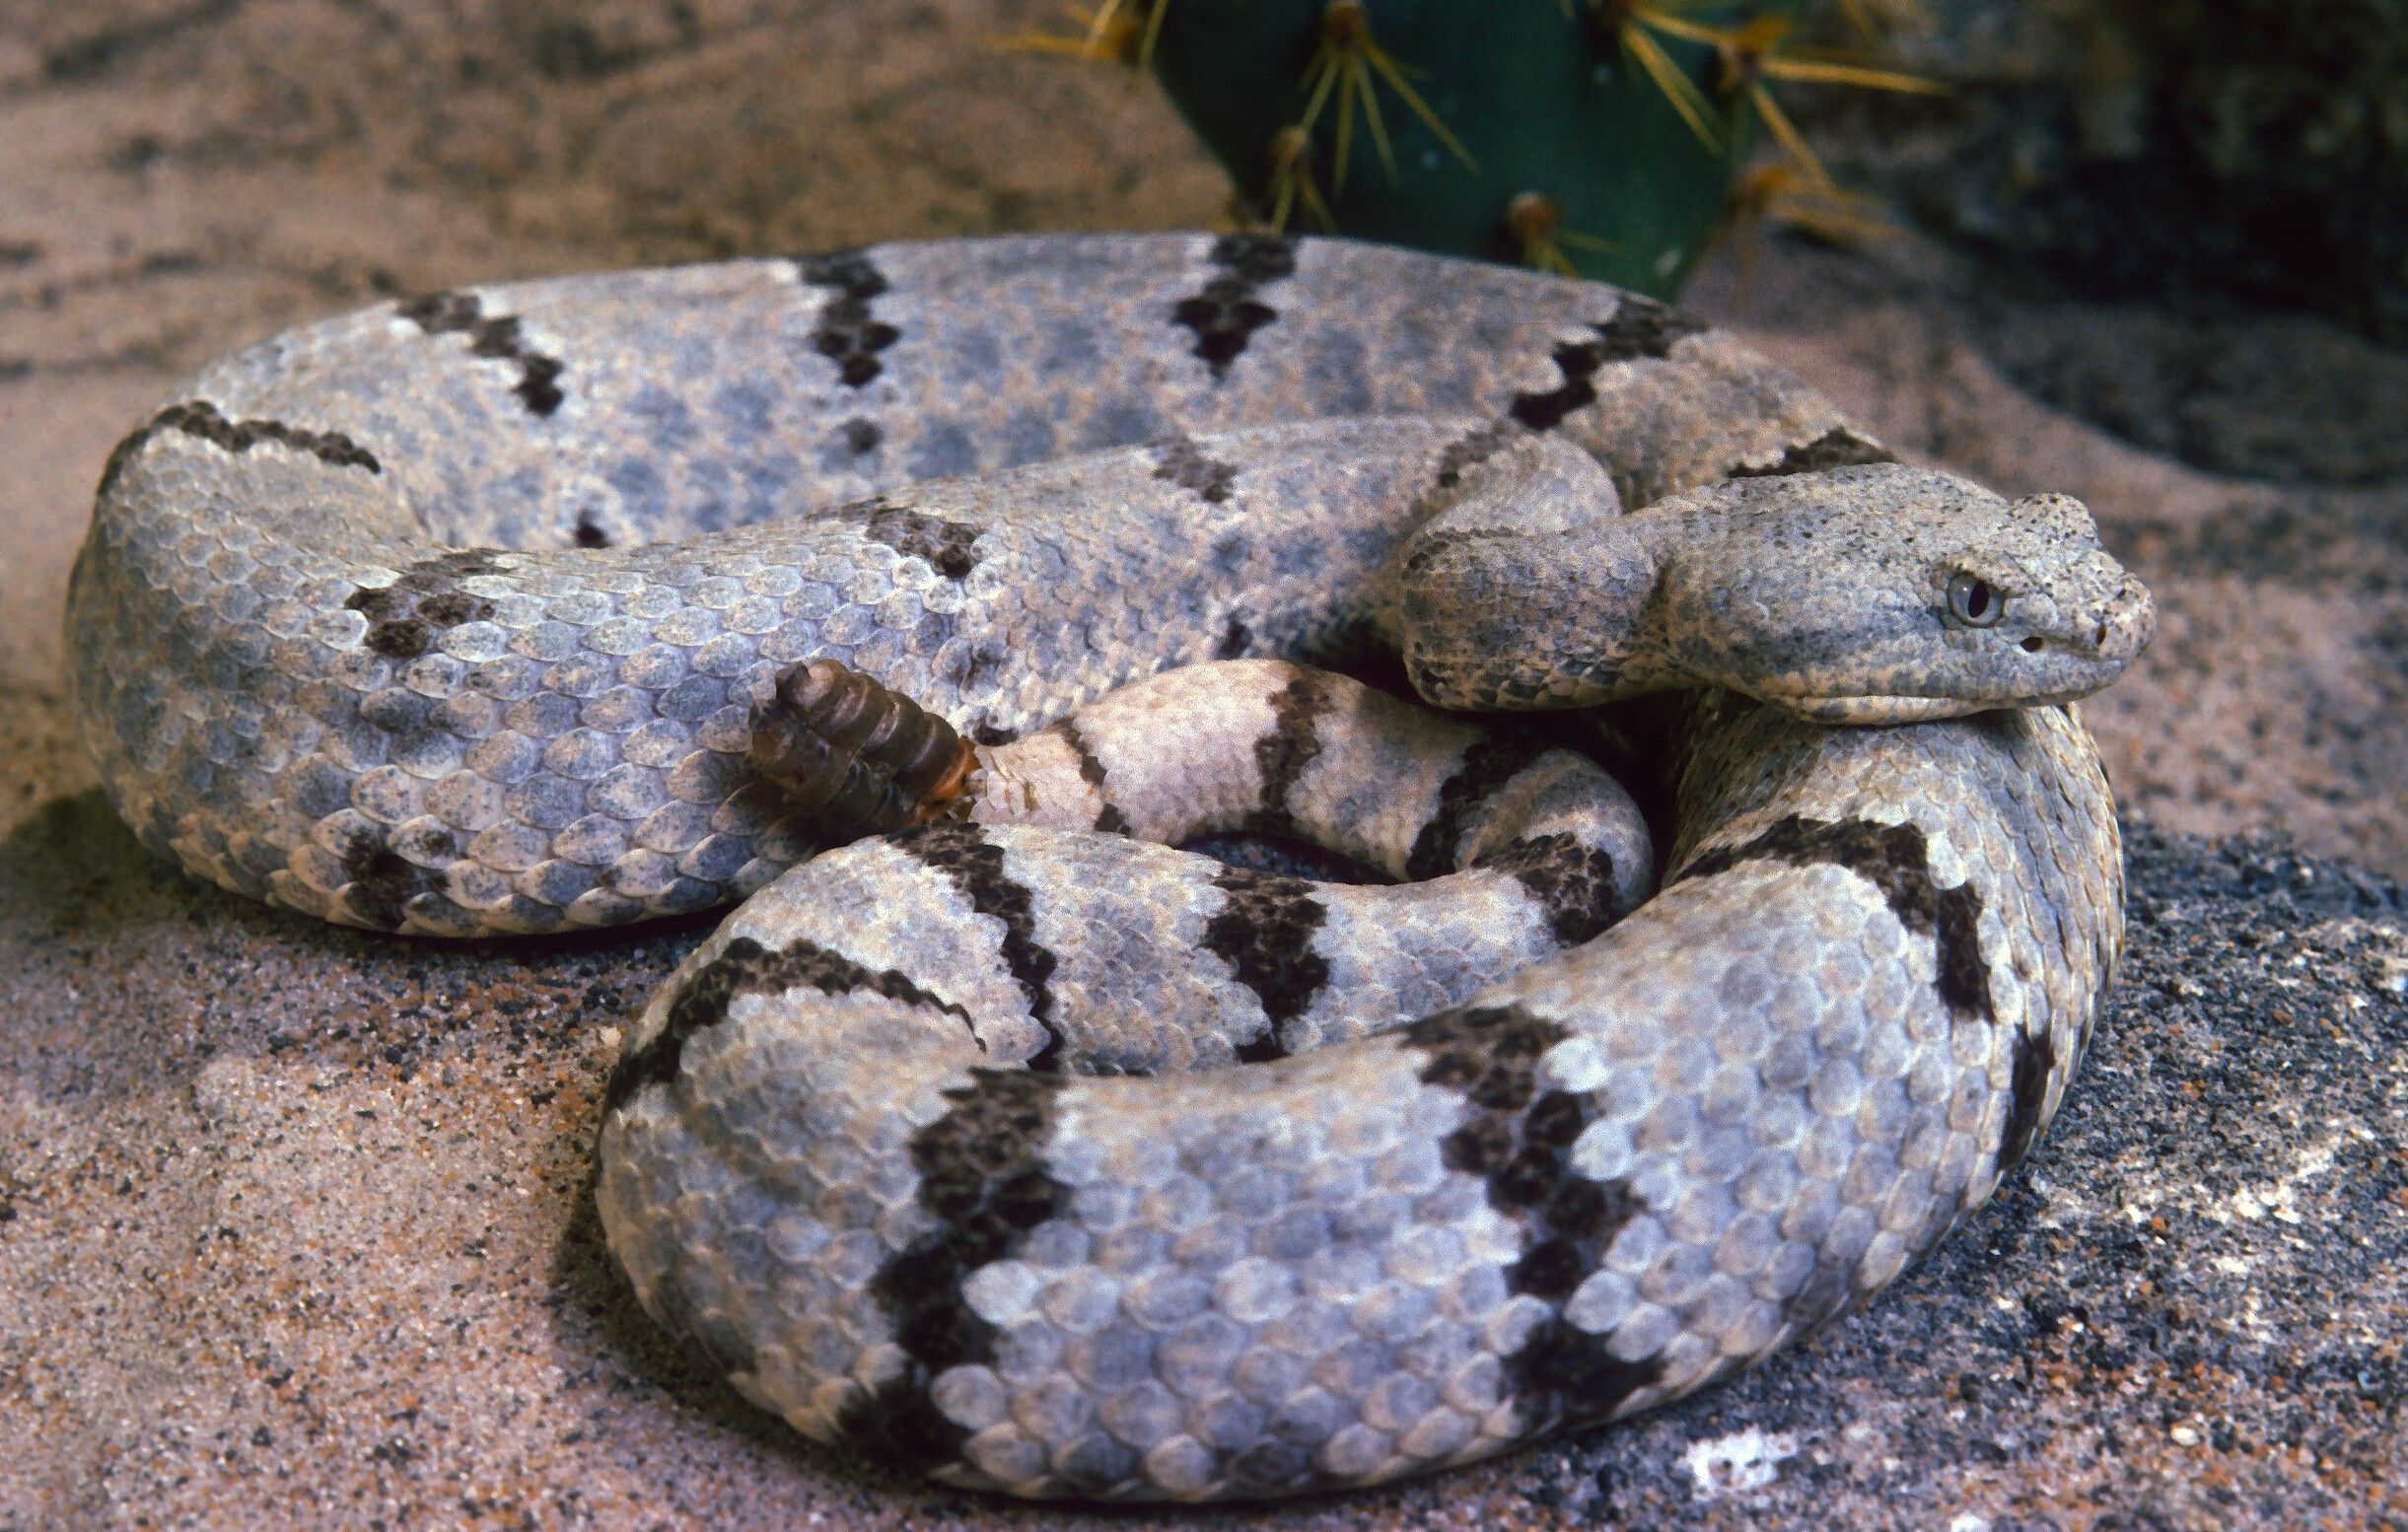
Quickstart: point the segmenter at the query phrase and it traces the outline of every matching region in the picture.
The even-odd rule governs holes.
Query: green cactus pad
[[[1580,273],[1659,296],[1669,297],[1692,271],[1725,202],[1745,125],[1714,93],[1712,50],[1703,44],[1658,35],[1665,54],[1715,101],[1721,150],[1709,149],[1648,74],[1580,5],[1569,14],[1560,0],[1367,0],[1370,35],[1407,73],[1408,83],[1470,155],[1468,168],[1384,80],[1374,85],[1396,167],[1390,174],[1358,112],[1344,182],[1332,185],[1338,93],[1331,91],[1310,135],[1310,172],[1339,233],[1435,250],[1513,262],[1526,253],[1506,216],[1516,197],[1532,192],[1552,200],[1565,235],[1556,246]],[[1166,6],[1151,62],[1167,91],[1257,209],[1274,202],[1272,144],[1308,108],[1305,80],[1321,40],[1325,0],[1161,0]],[[1714,27],[1745,20],[1752,8],[1733,5],[1679,8],[1681,19]],[[1287,229],[1310,233],[1318,222],[1296,205]]]

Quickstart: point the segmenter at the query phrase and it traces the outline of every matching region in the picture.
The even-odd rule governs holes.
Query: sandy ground
[[[107,809],[67,731],[59,690],[61,591],[107,448],[183,374],[234,344],[395,292],[507,276],[1003,229],[1198,227],[1220,212],[1221,180],[1149,89],[984,45],[1049,19],[1038,3],[386,3],[372,0],[0,0],[0,1294],[33,1324],[0,1325],[1,1526],[885,1525],[1072,1519],[933,1494],[806,1453],[654,1335],[606,1268],[583,1192],[596,1102],[615,1032],[694,931],[481,952],[369,940],[249,907],[146,860]],[[2404,1525],[2400,1435],[2407,1042],[2397,890],[2376,876],[2224,836],[2246,832],[2393,876],[2408,872],[2408,485],[2328,485],[2266,443],[2318,442],[2316,461],[2391,461],[2313,399],[2382,397],[2396,363],[2335,339],[2282,350],[2253,318],[2223,325],[2012,299],[1927,248],[1847,255],[1768,244],[1744,287],[1726,261],[1692,300],[1826,389],[1905,454],[1961,469],[2007,492],[2075,492],[2160,598],[2157,648],[2090,715],[2142,837],[2133,973],[2077,1099],[2024,1177],[1904,1289],[1790,1359],[1649,1422],[1390,1494],[1263,1513],[1275,1523],[1750,1525],[2032,1526]],[[2284,478],[2211,472],[2128,439]]]

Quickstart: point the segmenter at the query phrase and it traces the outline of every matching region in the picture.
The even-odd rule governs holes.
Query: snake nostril
[[[2044,647],[2044,640],[2036,635],[2026,637],[2020,641],[2020,646],[2026,653],[2039,653]]]
[[[2106,621],[2102,620],[2096,624],[2093,641],[2094,647],[2103,648],[2106,641],[2108,628]]]

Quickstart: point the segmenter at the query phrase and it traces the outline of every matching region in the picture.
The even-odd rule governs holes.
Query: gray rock
[[[49,799],[0,845],[0,1281],[17,1321],[0,1334],[0,1421],[21,1449],[0,1459],[0,1528],[164,1525],[682,1524],[989,1525],[1007,1509],[820,1456],[749,1407],[644,1319],[604,1257],[588,1193],[590,1145],[618,1027],[706,927],[480,946],[370,937],[268,911],[191,881],[145,857],[96,792]],[[2381,877],[2246,841],[2212,842],[2134,835],[2131,949],[2119,993],[2060,1120],[1996,1201],[1873,1308],[1741,1378],[1659,1415],[1398,1490],[1305,1503],[1280,1518],[1328,1525],[1974,1528],[2402,1526],[2401,1339],[2408,1279],[2408,1167],[2400,1132],[2408,1070],[2408,899]],[[1087,1521],[1079,1511],[1009,1512],[1049,1525]]]

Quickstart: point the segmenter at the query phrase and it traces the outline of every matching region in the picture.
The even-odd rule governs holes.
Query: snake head
[[[1954,717],[2000,707],[2059,704],[2088,695],[2113,682],[2149,642],[2156,621],[2151,593],[2101,547],[2088,509],[2068,496],[2039,495],[2011,502],[1952,476],[1892,463],[1722,484],[1667,501],[1646,514],[1667,519],[1656,541],[1663,567],[1650,630],[1667,664],[1701,682],[1737,690],[1818,723],[1877,725]]]

